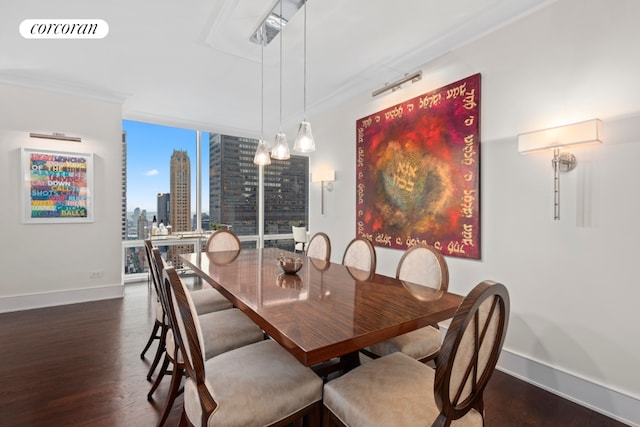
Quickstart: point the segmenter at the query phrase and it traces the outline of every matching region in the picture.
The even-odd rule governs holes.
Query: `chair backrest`
[[[297,243],[306,243],[307,241],[307,232],[306,227],[302,227],[292,226],[292,230],[294,242]]]
[[[239,239],[236,234],[229,230],[220,229],[213,232],[207,241],[205,248],[205,252],[228,251],[241,249],[241,244]]]
[[[206,421],[217,406],[206,379],[204,363],[205,358],[203,333],[191,295],[173,267],[166,267],[163,274],[165,294],[170,295],[169,302],[169,313],[176,342],[181,351],[187,376],[195,381],[201,406],[202,420],[202,425],[207,425]]]
[[[435,247],[428,245],[423,246],[415,246],[407,250],[402,256],[397,266],[396,277],[400,280],[444,291],[448,289],[449,276],[447,263],[441,253]]]
[[[348,267],[354,268],[369,273],[369,277],[375,273],[376,265],[376,255],[375,250],[371,242],[367,239],[361,237],[355,238],[350,242],[345,250],[343,257],[342,264]],[[364,280],[368,277],[355,277],[358,279]]]
[[[331,247],[330,240],[327,234],[319,232],[314,234],[307,245],[306,254],[308,257],[320,259],[327,261],[329,261],[331,253]]]
[[[450,325],[436,361],[436,370],[434,386],[434,395],[440,414],[432,426],[446,426],[453,420],[461,418],[471,409],[475,409],[483,416],[483,392],[494,370],[503,345],[507,329],[510,307],[510,301],[508,291],[504,285],[490,281],[483,281],[472,290],[460,305]]]
[[[146,239],[144,242],[145,251],[148,263],[149,271],[156,296],[159,300],[160,296],[159,297],[161,282],[158,275],[153,255],[153,245],[150,239]]]
[[[170,326],[168,299],[168,295],[167,295],[163,285],[163,271],[168,267],[165,261],[162,257],[160,250],[157,248],[152,248],[151,262],[153,265],[153,271],[157,281],[158,285],[158,297],[162,306],[164,312],[167,317],[166,320]]]

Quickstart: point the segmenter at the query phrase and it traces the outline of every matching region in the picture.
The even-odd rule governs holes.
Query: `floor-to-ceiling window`
[[[201,215],[200,229],[205,232],[218,228],[229,228],[240,237],[245,247],[255,247],[258,239],[258,167],[252,162],[258,140],[213,133],[201,132],[200,159],[197,158],[197,131],[124,120],[122,124],[126,162],[122,167],[127,189],[123,203],[126,207],[123,227],[126,231],[126,240],[134,241],[125,245],[125,274],[143,273],[146,268],[140,241],[161,232],[170,235],[182,234],[188,237],[188,232],[198,229],[196,222],[197,197],[200,197]],[[264,168],[265,204],[265,246],[275,246],[292,251],[291,226],[308,224],[308,157],[292,155],[290,160],[276,161]],[[201,193],[196,192],[197,166],[199,160],[202,168]],[[167,239],[164,243],[168,246],[177,242]],[[159,247],[163,237],[157,237]]]

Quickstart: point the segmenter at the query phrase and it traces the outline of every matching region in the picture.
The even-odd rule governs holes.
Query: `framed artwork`
[[[480,73],[469,77],[357,120],[356,186],[356,235],[368,238],[377,246],[402,249],[425,243],[435,246],[445,255],[476,259],[480,259]]]
[[[22,148],[21,154],[23,185],[22,209],[24,223],[64,223],[93,222],[93,154]]]

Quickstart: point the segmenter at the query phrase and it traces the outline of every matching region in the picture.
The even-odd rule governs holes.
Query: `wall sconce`
[[[312,182],[321,182],[321,214],[324,215],[324,193],[325,187],[329,191],[333,191],[333,183],[335,180],[335,171],[330,169],[322,169],[312,174]]]
[[[560,152],[561,148],[572,145],[596,143],[602,143],[602,122],[598,119],[595,119],[568,125],[525,133],[518,135],[518,149],[521,154],[553,149],[554,156],[552,160],[552,166],[554,169],[554,220],[559,220],[560,216],[559,183],[560,172],[567,172],[573,170],[576,166],[576,159],[573,154],[566,152]]]

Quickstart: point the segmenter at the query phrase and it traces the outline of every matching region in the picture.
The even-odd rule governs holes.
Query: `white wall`
[[[0,85],[0,193],[2,197],[2,246],[0,258],[0,312],[123,296],[121,229],[121,104],[78,98],[73,96],[23,88]],[[21,214],[21,189],[20,147],[94,153],[94,222],[66,224],[23,224]],[[58,132],[83,138],[81,143],[29,138],[29,132],[52,134]],[[90,278],[90,272],[101,272],[102,277]]]
[[[325,193],[325,216],[319,215],[320,185],[311,184],[310,232],[326,231],[332,240],[332,260],[339,262],[347,242],[355,236],[355,123],[357,119],[478,72],[482,74],[481,113],[481,221],[482,259],[478,261],[449,257],[450,290],[464,295],[482,279],[501,281],[510,289],[512,306],[508,335],[500,367],[550,390],[629,423],[640,424],[640,341],[638,303],[640,296],[636,266],[640,233],[636,219],[640,204],[636,189],[640,174],[637,163],[640,158],[640,51],[636,45],[640,32],[636,19],[640,14],[640,3],[633,0],[605,1],[562,0],[422,66],[423,81],[374,100],[367,92],[329,113],[310,117],[318,150],[311,157],[311,172],[324,163],[337,171],[333,192]],[[594,118],[604,120],[604,145],[574,148],[579,167],[561,177],[561,221],[553,221],[553,177],[550,154],[519,155],[516,134]],[[378,249],[378,272],[393,276],[401,250]]]

